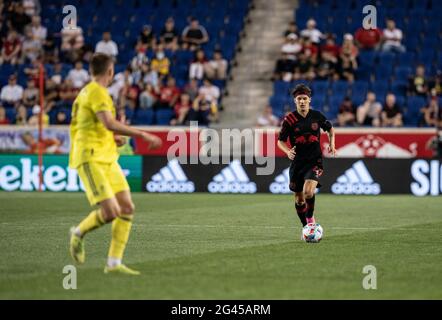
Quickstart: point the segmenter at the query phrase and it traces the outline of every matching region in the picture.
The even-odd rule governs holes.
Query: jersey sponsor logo
[[[208,186],[208,191],[211,193],[256,193],[257,189],[256,184],[250,181],[246,173],[239,160],[233,160],[229,165],[229,166],[221,170],[221,172],[215,176]]]
[[[312,123],[311,125],[311,129],[315,131],[318,130],[318,123]]]
[[[379,184],[375,183],[363,161],[360,160],[355,163],[347,170],[346,170],[344,174],[337,178],[337,181],[332,185],[331,189],[332,193],[337,194],[352,194],[375,195],[380,194],[381,188]]]
[[[195,191],[195,187],[193,182],[188,180],[177,159],[174,159],[168,162],[167,166],[163,167],[159,172],[153,175],[150,181],[146,185],[146,190],[150,192],[154,192],[165,193],[169,192],[186,193],[191,193]]]
[[[287,194],[291,193],[291,191],[289,187],[289,168],[286,168],[280,175],[276,176],[274,182],[271,183],[269,187],[269,191],[274,194]]]

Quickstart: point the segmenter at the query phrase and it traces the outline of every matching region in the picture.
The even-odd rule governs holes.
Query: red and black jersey
[[[296,156],[294,161],[300,161],[316,159],[322,157],[322,153],[320,145],[320,131],[321,127],[325,131],[331,131],[332,125],[321,112],[310,109],[305,118],[296,111],[291,112],[286,115],[283,121],[278,140],[286,142],[288,138],[292,147],[296,145]]]

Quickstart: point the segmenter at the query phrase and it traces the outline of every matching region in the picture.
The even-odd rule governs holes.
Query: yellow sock
[[[100,227],[105,224],[105,222],[102,216],[101,210],[99,209],[95,209],[97,210],[92,211],[85,219],[81,221],[77,228],[77,229],[82,237],[83,236],[87,233],[91,231]]]
[[[109,258],[114,259],[120,262],[123,256],[126,245],[128,241],[129,236],[132,224],[132,215],[124,215],[116,218],[112,223],[112,238],[108,256]]]

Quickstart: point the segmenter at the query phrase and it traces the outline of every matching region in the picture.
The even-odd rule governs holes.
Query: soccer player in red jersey
[[[311,109],[310,105],[312,92],[310,88],[304,84],[300,84],[295,87],[292,93],[296,106],[296,110],[287,114],[284,119],[278,140],[278,147],[287,154],[288,158],[292,161],[289,172],[290,179],[289,189],[295,193],[295,205],[297,213],[303,226],[311,223],[315,224],[315,218],[313,217],[315,200],[315,189],[321,187],[319,181],[323,171],[323,162],[322,153],[320,145],[320,130],[322,129],[328,133],[329,141],[329,151],[332,155],[336,155],[335,144],[335,135],[333,127],[331,123],[321,112]],[[288,139],[290,143],[290,147],[287,143]]]

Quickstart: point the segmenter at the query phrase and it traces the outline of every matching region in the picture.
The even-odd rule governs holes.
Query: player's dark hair
[[[293,98],[296,98],[297,95],[303,94],[308,96],[311,97],[312,93],[311,89],[306,85],[304,84],[297,84],[293,90],[292,90],[291,94]]]
[[[92,57],[90,61],[90,73],[94,76],[100,76],[105,74],[113,62],[113,58],[111,56],[101,53],[95,53]]]

